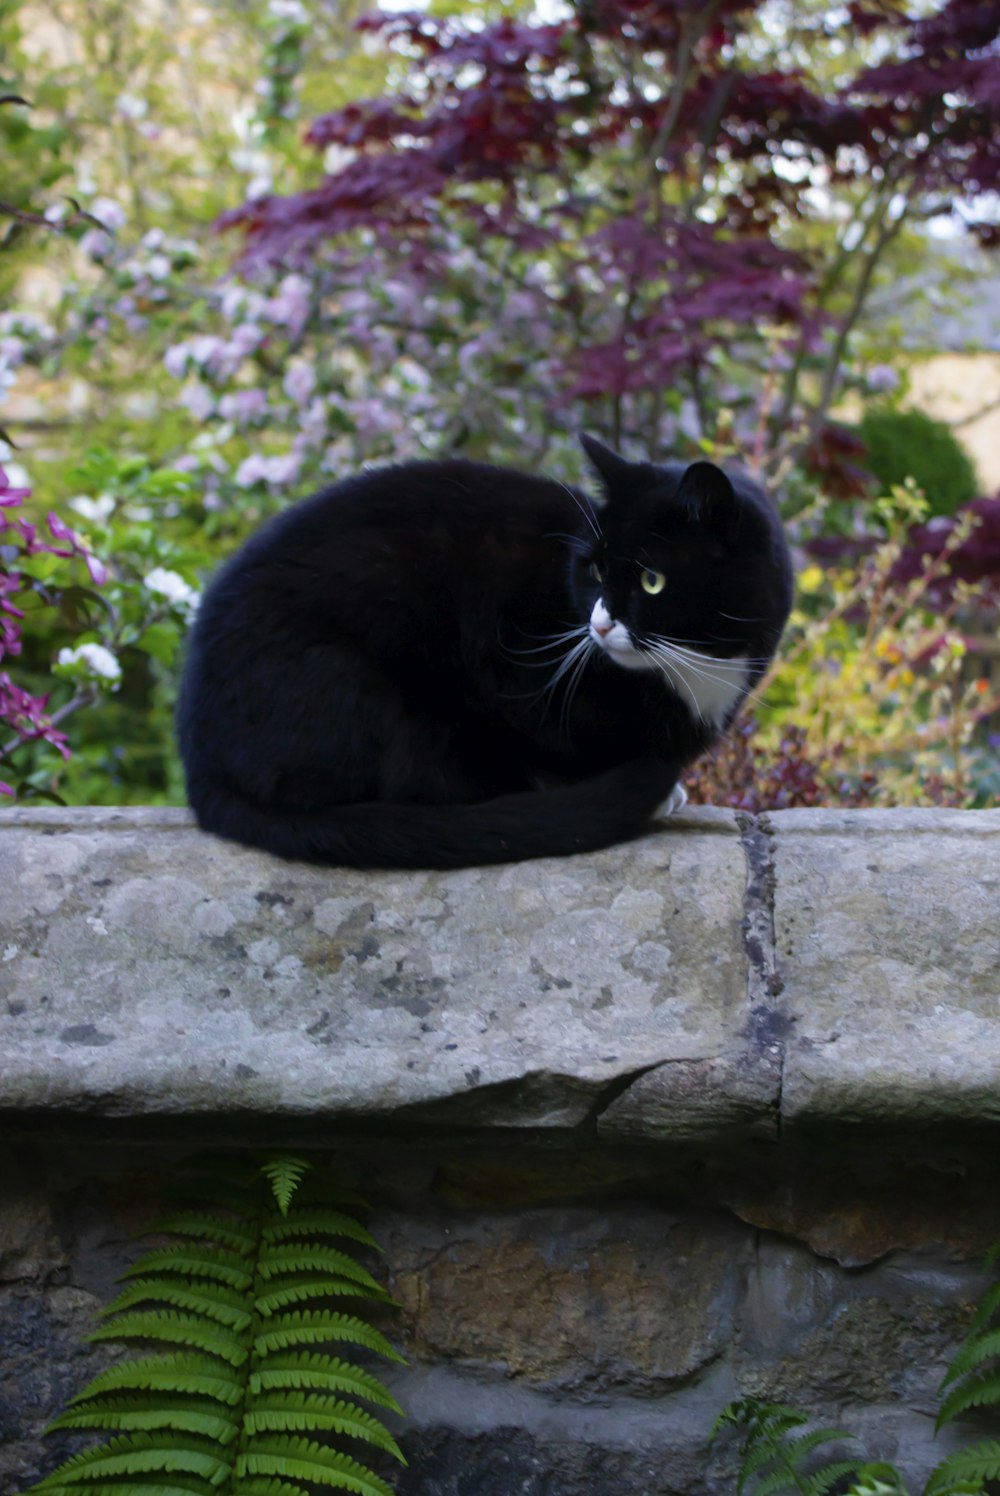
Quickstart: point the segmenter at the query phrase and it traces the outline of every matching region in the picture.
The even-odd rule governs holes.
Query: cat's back
[[[206,649],[224,647],[229,658],[301,646],[334,627],[394,650],[398,635],[408,627],[447,628],[472,599],[493,600],[544,584],[545,575],[563,568],[564,548],[553,536],[578,524],[581,499],[559,482],[514,470],[465,460],[406,463],[363,471],[293,504],[265,524],[218,572],[206,590],[188,653],[193,670]]]
[[[273,568],[323,569],[327,576],[347,570],[357,555],[374,565],[403,545],[413,556],[415,544],[425,565],[438,553],[446,562],[459,554],[471,561],[482,549],[544,535],[549,522],[564,522],[578,501],[565,486],[551,479],[491,465],[456,459],[442,462],[418,461],[362,471],[294,504],[265,524],[219,574],[264,579]]]

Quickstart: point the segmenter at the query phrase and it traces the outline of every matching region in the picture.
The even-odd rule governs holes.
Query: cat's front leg
[[[678,782],[674,786],[667,797],[656,809],[653,813],[653,820],[665,819],[681,811],[687,803],[688,798],[684,787]]]

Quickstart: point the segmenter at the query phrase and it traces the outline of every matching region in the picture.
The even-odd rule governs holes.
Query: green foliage
[[[65,517],[108,571],[101,585],[69,584],[67,564],[48,554],[35,554],[20,568],[25,589],[24,653],[18,667],[22,681],[39,692],[52,690],[52,708],[59,711],[68,701],[87,707],[77,722],[73,757],[66,766],[46,742],[27,743],[19,749],[19,773],[25,794],[57,790],[64,799],[77,803],[181,803],[184,792],[174,743],[173,722],[179,654],[198,598],[198,583],[213,550],[213,530],[202,525],[198,487],[190,474],[149,462],[143,457],[93,447],[68,475],[75,496],[64,508]],[[100,646],[110,675],[95,677],[86,646]]]
[[[732,1402],[725,1407],[713,1426],[713,1436],[727,1425],[743,1430],[742,1459],[736,1488],[741,1496],[783,1496],[787,1493],[798,1493],[802,1496],[823,1496],[847,1476],[854,1476],[858,1469],[857,1461],[832,1460],[805,1475],[803,1467],[822,1444],[852,1438],[844,1430],[824,1428],[807,1433],[794,1433],[809,1423],[807,1416],[789,1407],[749,1398]]]
[[[865,464],[876,476],[885,492],[911,479],[925,495],[931,515],[951,515],[962,504],[974,499],[980,490],[974,465],[948,425],[917,409],[899,410],[888,407],[873,407],[866,410],[859,426],[859,434],[868,449]]]
[[[855,1437],[841,1430],[823,1428],[802,1433],[810,1419],[793,1407],[749,1398],[728,1403],[711,1429],[713,1438],[727,1426],[742,1430],[741,1462],[737,1482],[738,1493],[748,1496],[826,1496],[836,1490],[846,1496],[910,1496],[900,1469],[885,1462],[838,1460],[817,1464],[816,1450],[832,1441]],[[962,1416],[983,1408],[1000,1409],[1000,1285],[997,1281],[984,1294],[968,1333],[949,1365],[940,1389],[952,1388],[942,1402],[935,1426],[938,1430]],[[1000,1480],[1000,1440],[989,1439],[948,1455],[930,1474],[921,1496],[986,1496],[989,1483]],[[1000,1257],[1000,1245],[987,1256],[987,1265],[995,1265]]]
[[[51,1426],[63,1430],[101,1429],[113,1437],[75,1455],[30,1490],[48,1496],[119,1496],[123,1492],[176,1496],[307,1496],[315,1487],[354,1492],[361,1496],[392,1496],[392,1487],[362,1461],[373,1450],[404,1463],[402,1452],[383,1422],[360,1403],[399,1413],[399,1406],[375,1375],[317,1347],[339,1340],[398,1362],[402,1357],[370,1324],[338,1307],[345,1298],[386,1305],[389,1296],[337,1241],[373,1245],[371,1237],[311,1171],[308,1188],[301,1183],[310,1165],[300,1158],[272,1154],[258,1166],[233,1161],[200,1170],[178,1209],[149,1229],[176,1238],[170,1245],[153,1247],[123,1275],[125,1287],[102,1312],[104,1322],[89,1339],[151,1342],[168,1351],[113,1366],[94,1379]]]

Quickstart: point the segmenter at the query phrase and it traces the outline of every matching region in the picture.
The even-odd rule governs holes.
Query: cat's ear
[[[698,522],[711,528],[731,543],[738,538],[742,516],[742,509],[731,481],[724,471],[712,463],[702,460],[691,464],[684,473],[677,491],[676,499]]]
[[[579,440],[592,465],[604,482],[606,491],[610,494],[624,485],[632,468],[632,464],[590,434],[581,434]]]

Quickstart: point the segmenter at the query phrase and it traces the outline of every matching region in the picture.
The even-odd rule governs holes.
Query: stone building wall
[[[401,1307],[383,1323],[410,1363],[389,1378],[408,1415],[399,1432],[411,1465],[395,1482],[402,1496],[716,1496],[735,1491],[733,1444],[708,1441],[713,1418],[728,1399],[751,1394],[789,1402],[860,1437],[843,1451],[898,1462],[915,1488],[948,1450],[998,1431],[974,1420],[932,1436],[938,1384],[985,1284],[981,1253],[1000,1236],[1000,813],[797,813],[757,821],[700,811],[628,848],[564,862],[446,875],[370,876],[292,867],[202,838],[179,813],[19,812],[0,824],[0,1064],[0,1491],[15,1496],[66,1455],[68,1435],[41,1436],[45,1423],[115,1352],[82,1339],[187,1155],[201,1147],[303,1149],[365,1192],[384,1257],[373,1265]]]

